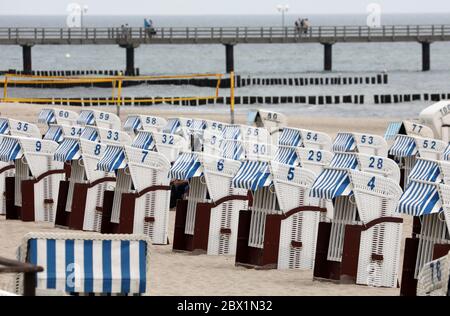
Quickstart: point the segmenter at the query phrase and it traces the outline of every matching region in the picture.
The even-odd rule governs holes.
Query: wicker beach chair
[[[38,123],[48,125],[55,124],[59,124],[69,126],[77,125],[76,121],[79,116],[79,114],[73,111],[68,110],[64,109],[50,108],[44,108],[39,112],[38,119]]]
[[[79,115],[76,121],[77,125],[88,126],[89,125],[107,129],[121,130],[121,122],[119,117],[113,113],[95,110],[82,110]]]
[[[123,126],[123,130],[129,133],[134,136],[136,134],[141,130],[146,131],[154,131],[158,132],[167,125],[167,120],[161,117],[144,115],[128,115],[126,120]]]
[[[60,180],[64,178],[65,171],[62,164],[53,160],[53,156],[58,146],[56,142],[48,140],[43,140],[39,138],[10,136],[3,136],[0,146],[1,150],[0,160],[6,163],[14,162],[15,173],[13,177],[6,177],[5,182],[6,215],[7,219],[20,219],[24,221],[39,221],[54,222],[56,210],[56,206],[55,201],[58,195],[58,185]]]
[[[420,271],[427,262],[439,257],[450,250],[450,237],[449,233],[450,225],[446,221],[450,196],[449,178],[450,174],[450,162],[419,158],[411,172],[409,178],[409,183],[399,203],[398,211],[413,216],[420,225],[417,227],[413,227],[413,233],[411,237],[406,239],[405,245],[403,267],[402,272],[401,295],[408,296],[416,295],[417,281]]]
[[[397,202],[401,194],[401,189],[397,186],[399,175],[398,168],[394,162],[385,157],[351,153],[336,153],[332,161],[317,178],[311,190],[311,197],[326,199],[332,201],[334,206],[334,212],[332,222],[321,222],[319,226],[318,243],[314,271],[314,278],[329,279],[344,282],[353,282],[367,285],[392,287],[396,286],[397,272],[394,265],[398,265],[399,249],[401,234],[401,219],[395,212]]]
[[[28,233],[24,238],[18,250],[18,260],[44,267],[44,271],[37,274],[36,294],[41,295],[47,295],[51,293],[71,295],[141,295],[147,291],[147,284],[149,261],[150,254],[148,240],[144,235],[109,235],[62,233]],[[23,279],[19,275],[16,279],[16,294],[23,294]]]
[[[423,266],[420,272],[418,277],[417,290],[417,296],[450,296],[450,252],[448,254],[442,257],[427,263]]]
[[[237,228],[239,209],[247,208],[248,190],[236,189],[231,186],[231,182],[239,167],[246,153],[244,143],[251,139],[259,137],[259,129],[251,127],[248,131],[245,126],[235,125],[227,125],[223,123],[208,121],[209,125],[203,133],[203,152],[184,152],[171,168],[171,178],[181,180],[188,181],[189,189],[186,199],[179,200],[177,204],[176,223],[173,250],[190,251],[196,250],[206,252],[211,255],[233,255],[236,250]]]
[[[116,185],[114,191],[105,191],[102,215],[102,233],[130,233],[147,235],[154,244],[168,244],[168,226],[170,203],[170,194],[169,177],[170,163],[163,154],[153,151],[156,149],[151,132],[140,131],[131,145],[108,145],[103,156],[99,161],[97,166],[99,170],[116,173]]]
[[[387,144],[383,137],[377,135],[356,133],[338,133],[333,143],[332,148],[333,152],[354,152],[384,157],[387,156],[388,148]]]
[[[287,126],[287,116],[281,113],[275,112],[258,109],[256,110],[251,110],[248,112],[247,121],[248,125],[253,125],[267,129],[269,133],[273,136],[273,142],[276,143],[278,139],[279,135],[283,127]]]
[[[131,137],[125,132],[116,130],[99,128],[91,126],[86,126],[79,137],[66,137],[55,152],[54,159],[61,162],[70,163],[71,167],[71,174],[70,179],[60,182],[60,194],[58,198],[57,218],[55,224],[59,226],[66,226],[73,229],[92,231],[101,231],[102,215],[103,193],[109,187],[114,187],[116,178],[113,173],[109,173],[97,169],[97,164],[105,152],[108,144],[131,144]]]

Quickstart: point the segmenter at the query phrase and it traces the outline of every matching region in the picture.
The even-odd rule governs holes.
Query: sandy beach
[[[354,285],[338,285],[333,283],[320,281],[312,281],[312,271],[253,270],[234,266],[234,257],[229,256],[225,257],[174,253],[171,245],[165,246],[151,246],[151,259],[148,277],[148,295],[215,295],[219,296],[232,295],[339,295],[399,295],[399,289],[374,288]],[[302,117],[295,115],[289,115],[289,126],[328,132],[333,138],[337,132],[344,131],[364,132],[383,135],[389,120],[372,118]],[[16,249],[24,235],[29,232],[54,231],[61,231],[50,224],[36,223],[25,223],[18,221],[7,221],[0,215],[0,256],[14,258]],[[21,119],[36,122],[38,113],[41,106],[19,105],[0,105],[1,116]],[[163,110],[146,107],[144,108],[123,108],[121,112],[122,121],[130,113],[146,113],[165,117],[176,116],[189,116],[188,108],[179,110],[185,110],[182,115],[172,110]],[[195,117],[226,121],[230,118],[228,114],[223,111],[217,114],[203,114],[196,112]],[[0,288],[6,286],[11,290],[11,278],[1,275],[0,280]],[[404,237],[409,235],[411,231],[411,220],[406,217],[403,231]],[[169,236],[172,241],[173,235],[175,213],[171,211]],[[237,115],[237,123],[245,123],[246,115]],[[103,108],[115,113],[115,108]]]

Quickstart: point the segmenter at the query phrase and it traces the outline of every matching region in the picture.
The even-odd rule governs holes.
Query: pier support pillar
[[[226,53],[226,73],[231,73],[233,70],[234,72],[234,44],[223,44],[225,45]]]
[[[332,71],[332,49],[333,43],[322,43],[322,44],[324,47],[324,71]]]
[[[431,63],[430,61],[431,57],[430,52],[430,47],[431,43],[429,42],[423,42],[421,43],[422,47],[422,70],[425,71],[430,71],[431,67],[430,68]]]
[[[24,45],[22,46],[23,56],[23,70],[24,74],[31,74],[32,72],[32,55],[31,51],[32,45]]]
[[[134,52],[135,48],[131,46],[127,46],[129,47],[126,47],[126,69],[125,74],[129,76],[132,75],[134,75]]]

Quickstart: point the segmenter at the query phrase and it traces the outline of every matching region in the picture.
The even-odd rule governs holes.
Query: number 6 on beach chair
[[[148,240],[143,235],[112,235],[60,233],[29,233],[24,238],[18,252],[18,259],[23,262],[27,262],[43,267],[44,271],[37,274],[37,293],[48,294],[52,291],[58,293],[65,293],[71,295],[135,295],[144,294],[147,289],[147,277],[150,253]],[[21,277],[16,277],[16,293],[23,294],[23,282]]]

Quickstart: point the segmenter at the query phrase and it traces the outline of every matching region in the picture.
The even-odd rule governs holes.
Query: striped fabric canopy
[[[71,161],[80,158],[81,154],[80,150],[80,146],[78,140],[73,138],[65,138],[55,151],[54,158],[56,161],[63,162]]]
[[[0,147],[0,161],[7,162],[9,162],[17,159],[21,157],[22,155],[21,147],[19,142],[17,139],[6,137],[5,137],[1,140]]]
[[[418,159],[416,163],[410,173],[409,178],[411,180],[418,180],[422,181],[435,182],[440,174],[440,168],[438,162],[429,160]]]
[[[443,156],[443,160],[450,161],[450,143],[445,150]]]
[[[125,168],[127,163],[125,153],[123,147],[121,146],[107,145],[106,149],[104,154],[97,164],[97,169],[103,171],[108,172],[112,172],[119,169]]]
[[[290,165],[294,165],[296,162],[298,157],[296,151],[295,147],[280,146],[277,150],[275,156],[274,160],[281,163]]]
[[[45,134],[43,138],[43,139],[48,140],[52,140],[59,143],[60,142],[62,141],[64,136],[63,132],[62,127],[55,125],[51,125]]]
[[[97,141],[99,138],[98,130],[94,127],[88,126],[89,127],[85,127],[80,136],[80,138],[92,141]]]
[[[170,170],[170,179],[188,180],[193,177],[200,176],[202,173],[201,168],[201,164],[196,153],[184,153],[179,156]]]
[[[8,134],[9,132],[9,123],[8,119],[0,118],[0,134]]]
[[[269,164],[268,162],[258,161],[251,161],[247,160],[241,164],[240,168],[236,174],[232,181],[232,185],[237,188],[241,188],[254,191],[260,188],[271,185],[271,182]]]
[[[402,124],[402,122],[390,122],[388,126],[384,136],[385,140],[391,140],[395,139],[395,137],[399,132],[401,128]]]
[[[94,112],[90,110],[85,110],[81,111],[79,116],[77,119],[77,124],[84,125],[94,125],[95,121]]]
[[[314,183],[311,189],[310,195],[313,197],[326,199],[331,200],[337,197],[342,195],[346,195],[350,194],[349,188],[350,182],[350,178],[347,170],[331,169],[325,169],[319,176]]]
[[[174,134],[177,132],[181,125],[181,122],[177,119],[169,119],[166,126],[163,128],[162,132],[165,133],[170,134]]]
[[[355,154],[347,153],[338,153],[333,156],[332,162],[331,160],[330,164],[330,168],[343,169],[356,169],[358,166],[358,160],[356,155]]]
[[[141,116],[128,116],[128,117],[125,123],[124,124],[123,129],[126,131],[135,131],[141,128],[142,128],[142,123],[140,117]]]
[[[153,150],[155,146],[155,144],[151,133],[149,132],[144,131],[140,131],[136,137],[135,138],[132,144],[132,147],[141,148],[139,149]]]
[[[43,124],[49,124],[56,123],[56,119],[55,117],[54,110],[52,109],[42,109],[38,116],[38,123]]]
[[[236,125],[230,125],[225,127],[222,133],[222,137],[223,139],[227,139],[236,140],[240,138],[241,134],[240,126]]]
[[[412,180],[400,199],[397,210],[398,212],[408,214],[414,216],[429,215],[427,214],[439,213],[442,209],[437,184],[419,182]]]
[[[31,264],[42,266],[45,270],[37,275],[37,289],[53,289],[73,293],[135,294],[146,292],[146,282],[147,242],[143,240],[89,240],[67,239],[39,239],[28,240],[28,259]]]
[[[414,138],[404,135],[397,135],[393,144],[389,151],[389,154],[398,157],[405,157],[414,156],[417,152],[416,143]]]
[[[295,147],[300,146],[301,142],[301,134],[299,130],[292,129],[288,128],[284,128],[281,133],[278,143],[283,146],[291,146]]]
[[[355,148],[355,141],[353,135],[349,133],[338,133],[332,148],[334,152],[346,152],[353,151]]]
[[[240,141],[230,140],[223,140],[221,144],[221,149],[220,147],[221,153],[221,157],[229,159],[237,160],[241,160],[243,158],[244,150],[244,149],[241,142]]]
[[[194,119],[192,120],[188,120],[187,125],[188,129],[191,130],[195,131],[196,130],[202,130],[206,128],[207,127],[206,122],[207,121]]]

